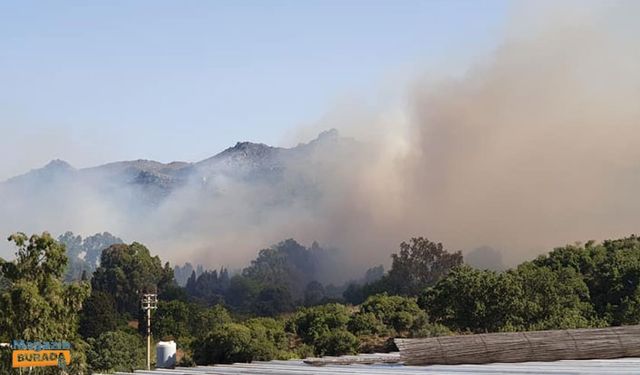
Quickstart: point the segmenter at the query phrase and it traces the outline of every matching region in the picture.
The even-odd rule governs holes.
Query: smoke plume
[[[334,127],[351,139],[333,138],[315,141],[300,158],[287,158],[277,181],[266,179],[256,183],[222,173],[204,183],[200,174],[153,209],[136,207],[136,192],[119,192],[117,198],[103,199],[113,190],[102,186],[99,193],[65,185],[64,199],[52,197],[53,184],[44,198],[34,198],[32,204],[17,205],[17,197],[4,195],[5,217],[0,223],[4,233],[16,230],[61,232],[69,229],[87,234],[107,230],[129,241],[142,241],[166,260],[238,267],[255,256],[256,251],[287,238],[342,249],[346,263],[362,268],[386,261],[400,242],[414,236],[425,236],[453,250],[471,251],[484,245],[501,250],[508,265],[570,242],[624,236],[640,229],[640,146],[640,63],[639,32],[635,22],[639,7],[633,3],[610,3],[576,13],[577,8],[516,12],[502,46],[470,67],[463,76],[415,79],[399,107],[381,108],[364,115],[330,116],[312,129]],[[76,203],[66,207],[67,199]],[[310,134],[307,127],[299,133]]]
[[[637,4],[616,2],[590,7],[523,9],[517,12],[504,43],[492,54],[473,66],[461,77],[437,80],[418,80],[411,89],[399,120],[381,118],[366,124],[346,124],[340,129],[359,138],[371,133],[386,135],[377,140],[370,164],[354,166],[347,160],[344,167],[355,172],[336,206],[321,238],[333,239],[361,252],[360,260],[368,254],[384,254],[377,249],[394,249],[397,242],[412,235],[423,235],[446,244],[450,248],[468,251],[484,245],[501,249],[510,265],[564,244],[592,239],[600,240],[635,233],[640,226],[640,201],[635,197],[640,185],[640,51],[637,45],[639,30],[634,20],[640,9]]]

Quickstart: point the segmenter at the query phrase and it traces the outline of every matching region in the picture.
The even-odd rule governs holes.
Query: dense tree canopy
[[[142,369],[145,365],[146,355],[143,342],[139,336],[133,333],[118,330],[118,331],[103,332],[98,338],[88,338],[89,348],[87,352],[87,359],[90,367],[93,372],[111,372],[116,371],[129,372],[135,369]]]
[[[393,349],[391,337],[428,337],[459,333],[574,328],[640,323],[640,241],[636,236],[600,243],[590,242],[557,248],[548,254],[505,271],[480,270],[463,264],[460,253],[448,253],[442,245],[417,237],[401,244],[399,253],[392,255],[392,266],[386,275],[382,266],[371,268],[363,277],[341,287],[319,283],[319,264],[325,261],[326,252],[315,243],[309,250],[291,239],[260,252],[255,261],[241,272],[231,276],[225,268],[197,272],[190,266],[191,274],[184,289],[175,282],[172,267],[151,256],[149,249],[138,243],[113,245],[102,252],[100,265],[93,274],[91,293],[87,282],[63,282],[67,261],[64,246],[45,233],[28,237],[21,233],[9,237],[17,246],[16,260],[9,262],[0,259],[0,339],[67,340],[74,344],[73,373],[79,373],[87,364],[92,371],[109,372],[139,368],[144,364],[143,338],[146,323],[139,305],[139,292],[158,290],[160,301],[152,319],[154,340],[175,339],[182,354],[180,364],[204,364],[342,354]],[[86,239],[67,233],[61,237],[70,245],[67,254],[76,255]],[[327,303],[344,291],[345,300],[354,304]],[[11,369],[0,368],[1,373],[10,373]]]
[[[407,335],[413,331],[418,331],[427,321],[427,317],[424,311],[420,309],[414,298],[399,296],[389,296],[385,294],[370,296],[360,307],[360,314],[370,314],[374,317],[384,326],[392,328],[390,334],[394,336],[401,335]]]
[[[56,341],[65,340],[77,346],[82,346],[77,332],[78,326],[78,312],[89,293],[89,286],[85,283],[64,284],[62,280],[67,262],[64,247],[46,232],[39,235],[28,236],[22,233],[13,234],[8,238],[17,246],[16,259],[10,262],[4,261],[0,262],[0,274],[5,281],[5,286],[0,292],[0,335],[3,340],[17,339],[37,341],[42,340]],[[81,371],[84,367],[84,356],[81,350],[73,351],[73,371]],[[9,369],[0,367],[1,373],[11,373]],[[10,361],[3,360],[0,366],[7,366]]]
[[[115,300],[113,296],[104,292],[93,290],[90,296],[85,302],[81,312],[79,328],[79,333],[85,338],[91,337],[96,338],[105,332],[112,331],[116,329],[118,325],[118,317],[116,309]]]
[[[354,343],[353,336],[347,329],[347,325],[351,315],[347,307],[339,304],[329,304],[319,306],[299,309],[296,313],[290,320],[288,324],[289,331],[296,334],[301,338],[303,342],[314,347],[316,355],[321,355],[328,354],[335,355],[352,353],[357,347],[357,339]]]
[[[304,306],[310,306],[317,305],[324,301],[326,297],[326,292],[324,286],[320,282],[316,281],[311,281],[306,287],[304,293]]]
[[[392,265],[390,271],[375,282],[366,282],[362,285],[355,283],[350,284],[343,294],[346,301],[355,304],[360,304],[369,296],[382,293],[407,296],[417,296],[427,287],[432,286],[453,268],[462,264],[463,260],[461,252],[450,253],[439,243],[434,243],[423,237],[418,237],[400,244],[400,251],[391,255],[392,259]],[[372,278],[383,270],[381,266],[369,270],[366,276]]]
[[[204,271],[204,267],[199,264],[195,267],[189,262],[187,262],[182,265],[183,266],[177,265],[174,266],[174,276],[176,281],[179,286],[184,287],[186,286],[187,282],[192,275],[192,274],[196,277],[200,276]]]
[[[190,342],[193,338],[201,336],[211,330],[224,324],[232,322],[232,318],[226,309],[219,305],[211,307],[204,307],[198,304],[188,303],[175,300],[173,301],[160,301],[157,309],[154,314],[152,331],[155,337],[160,340],[173,339]]]
[[[252,337],[251,329],[241,324],[233,323],[228,323],[218,327],[214,328],[206,337],[196,342],[194,346],[194,358],[197,364],[223,363],[244,362],[249,362],[253,360],[255,356],[257,347]]]
[[[575,328],[599,326],[603,323],[597,319],[589,299],[589,292],[583,280],[574,270],[564,269],[554,271],[547,267],[540,267],[527,261],[516,269],[501,273],[485,270],[477,270],[465,265],[455,269],[433,287],[425,290],[419,300],[420,306],[426,310],[432,320],[460,331],[482,332]]]
[[[453,269],[448,275],[437,283],[434,287],[427,289],[419,299],[419,306],[426,310],[431,320],[444,325],[458,331],[485,332],[498,331],[521,325],[520,316],[522,309],[520,297],[522,293],[520,287],[511,274],[499,273],[492,271],[474,269],[468,266],[462,266]]]
[[[392,254],[392,265],[390,271],[386,277],[389,291],[394,294],[416,296],[426,287],[431,286],[443,277],[454,267],[461,265],[463,260],[462,256],[460,252],[449,253],[441,243],[434,243],[423,237],[413,238],[408,242],[402,242],[400,245],[400,251],[396,254]]]
[[[228,271],[222,267],[219,272],[217,270],[209,271],[203,271],[198,275],[196,271],[192,271],[191,275],[187,280],[185,289],[189,296],[201,303],[211,305],[222,303],[225,301],[225,296],[228,291],[230,284],[230,279]]]
[[[583,279],[587,287],[589,296],[598,317],[613,325],[630,324],[640,324],[640,238],[634,235],[629,237],[615,240],[607,240],[600,244],[591,241],[583,245],[573,245],[557,248],[548,254],[537,258],[533,263],[539,266],[545,266],[555,271],[566,269],[571,269]]]
[[[164,268],[158,256],[152,257],[148,249],[142,244],[135,242],[129,245],[123,244],[115,244],[106,249],[102,253],[100,266],[96,270],[92,279],[92,286],[94,290],[111,294],[116,299],[116,308],[119,313],[127,313],[134,317],[139,313],[140,294],[145,291],[156,291],[160,293],[173,283],[173,271],[167,263]]]

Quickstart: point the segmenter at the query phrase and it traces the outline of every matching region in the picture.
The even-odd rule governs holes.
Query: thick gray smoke
[[[505,251],[505,261],[512,264],[565,243],[622,236],[637,232],[640,227],[640,146],[640,67],[639,28],[636,22],[640,9],[636,3],[611,3],[581,8],[523,10],[513,22],[510,35],[496,52],[474,66],[462,77],[445,81],[421,80],[416,82],[398,119],[358,125],[346,124],[343,128],[357,137],[366,135],[372,127],[376,134],[387,134],[377,142],[376,159],[359,170],[347,162],[345,167],[356,171],[342,202],[325,233],[327,237],[347,242],[362,254],[380,254],[369,249],[393,249],[397,242],[411,235],[425,235],[452,248],[468,251],[484,244]]]
[[[398,108],[384,108],[365,116],[346,116],[317,125],[322,128],[335,127],[355,140],[330,138],[311,144],[297,157],[282,158],[277,180],[262,178],[255,180],[219,172],[213,180],[198,174],[152,209],[138,206],[137,191],[112,188],[106,179],[87,188],[55,183],[38,190],[41,196],[30,199],[2,196],[5,215],[0,222],[2,233],[16,230],[61,232],[71,230],[85,234],[108,231],[128,241],[141,240],[166,260],[238,267],[255,256],[257,250],[291,237],[309,245],[315,239],[322,245],[344,249],[349,264],[365,267],[386,261],[402,240],[421,235],[444,243],[449,249],[469,251],[484,245],[503,250],[507,265],[568,242],[624,236],[640,229],[640,147],[640,56],[638,27],[634,23],[639,13],[636,4],[615,3],[580,13],[542,11],[545,22],[514,20],[512,31],[499,49],[470,68],[462,77],[443,79],[417,79],[408,90],[406,103]]]
[[[430,213],[418,217],[428,234],[453,246],[467,248],[479,244],[486,244],[507,250],[509,260],[514,261],[568,242],[622,236],[636,232],[640,227],[640,202],[636,197],[640,181],[640,76],[640,50],[637,46],[639,30],[634,20],[640,9],[636,4],[613,3],[613,8],[602,7],[595,13],[581,15],[561,14],[562,23],[551,25],[533,35],[520,34],[504,44],[489,61],[474,68],[462,79],[432,88],[418,87],[412,106],[412,147],[405,164],[409,181],[403,185],[415,189],[408,195],[417,199],[410,204]]]

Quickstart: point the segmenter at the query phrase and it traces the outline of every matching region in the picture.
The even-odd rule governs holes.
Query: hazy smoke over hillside
[[[546,28],[517,26],[499,49],[471,68],[463,77],[445,80],[419,79],[409,88],[405,107],[385,109],[363,121],[347,117],[328,123],[355,140],[336,139],[333,133],[305,148],[298,158],[295,149],[275,166],[263,165],[261,171],[274,171],[274,176],[238,176],[233,172],[217,173],[212,180],[198,172],[154,208],[141,207],[134,188],[115,193],[106,178],[89,189],[53,184],[45,188],[46,196],[18,204],[19,199],[4,193],[2,231],[72,230],[87,233],[110,231],[126,240],[141,240],[166,259],[211,265],[239,265],[252,258],[257,250],[291,236],[307,245],[313,240],[348,251],[351,261],[367,266],[385,261],[400,241],[419,234],[444,243],[450,249],[470,250],[485,245],[503,250],[507,264],[574,240],[600,239],[634,233],[640,226],[640,146],[640,56],[638,27],[634,25],[640,7],[630,3],[576,13],[544,12]],[[47,203],[58,188],[63,196]]]
[[[579,240],[600,239],[634,233],[640,228],[640,201],[637,197],[640,185],[640,50],[636,45],[640,34],[635,19],[640,14],[638,4],[613,3],[595,8],[556,9],[538,14],[525,10],[513,22],[511,35],[495,53],[473,67],[462,78],[436,82],[425,80],[415,83],[401,121],[381,120],[375,131],[389,136],[379,140],[376,163],[361,170],[336,211],[325,233],[326,237],[347,242],[357,242],[352,247],[365,253],[380,246],[391,248],[401,239],[413,234],[424,234],[451,247],[469,250],[484,244],[504,250],[507,262],[512,262],[559,245]],[[356,136],[366,136],[370,124],[348,125],[343,127]]]

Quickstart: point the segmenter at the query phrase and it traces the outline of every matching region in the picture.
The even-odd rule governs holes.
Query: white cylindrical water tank
[[[176,344],[173,340],[168,342],[162,341],[158,342],[156,346],[156,368],[171,368],[175,367],[176,361]]]

